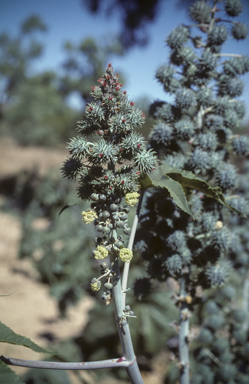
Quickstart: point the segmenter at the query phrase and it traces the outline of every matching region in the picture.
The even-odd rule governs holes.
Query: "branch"
[[[18,359],[7,357],[1,355],[0,358],[1,361],[8,365],[24,367],[33,368],[47,369],[68,370],[86,370],[95,369],[112,368],[121,367],[126,368],[131,366],[136,362],[136,358],[132,361],[127,361],[124,357],[106,360],[90,362],[82,362],[64,363],[60,362],[38,361],[30,360]]]
[[[132,361],[134,363],[131,365],[126,367],[126,371],[132,384],[144,384],[141,374],[139,370],[133,348],[132,340],[131,338],[128,321],[124,315],[124,309],[122,297],[121,280],[119,268],[119,259],[116,255],[112,255],[113,259],[114,280],[113,281],[112,295],[114,304],[115,311],[115,315],[119,337],[122,348],[124,358],[128,361]],[[113,236],[116,237],[116,231],[113,231]],[[119,323],[123,318],[124,324]],[[129,264],[128,262],[124,264]]]
[[[189,311],[187,301],[182,301],[180,307],[180,313],[179,336],[179,363],[181,368],[180,379],[180,384],[189,384],[189,367],[190,369],[189,352],[188,340],[189,332]],[[188,284],[188,274],[184,272],[180,280],[180,296],[185,298],[187,294],[186,288]]]
[[[215,56],[220,57],[242,57],[242,55],[240,54],[236,54],[222,53],[217,53],[219,54],[214,54]]]
[[[128,249],[132,250],[135,236],[139,218],[144,192],[144,190],[142,190],[140,196],[136,212],[133,222],[133,223],[130,236],[128,245]],[[124,267],[122,281],[122,282],[123,302],[125,307],[126,294],[128,278],[130,263],[124,263]]]

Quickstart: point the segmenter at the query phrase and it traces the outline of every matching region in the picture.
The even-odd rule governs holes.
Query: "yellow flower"
[[[140,197],[139,193],[135,192],[131,192],[133,193],[127,193],[125,196],[125,201],[128,205],[133,207],[138,201],[139,199],[139,195]]]
[[[89,210],[85,211],[82,211],[82,220],[87,224],[92,223],[95,219],[96,218],[98,217],[95,211],[93,210]]]
[[[101,286],[101,282],[99,280],[95,279],[93,279],[91,283],[91,287],[92,291],[96,291],[100,290]]]
[[[94,257],[97,259],[103,259],[107,257],[108,255],[108,250],[104,247],[99,245],[95,251],[92,253],[94,253]]]
[[[133,252],[130,249],[126,248],[122,248],[119,253],[119,255],[120,259],[124,262],[130,262],[130,260],[131,260],[133,256]]]

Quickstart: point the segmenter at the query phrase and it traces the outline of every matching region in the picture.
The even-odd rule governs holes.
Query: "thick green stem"
[[[187,295],[186,287],[187,285],[187,274],[183,274],[180,280],[180,296],[181,300],[180,311],[179,337],[179,359],[181,371],[180,374],[180,384],[189,384],[189,347],[188,343],[189,329],[189,312],[188,305],[185,299]]]
[[[40,361],[28,360],[11,358],[11,357],[0,356],[0,360],[4,362],[5,364],[15,366],[25,367],[32,368],[60,370],[89,370],[96,369],[111,368],[122,367],[126,368],[129,365],[133,362],[129,362],[124,359],[116,358],[107,360],[88,362],[76,362],[68,363],[60,362]]]
[[[248,328],[248,322],[249,304],[249,276],[247,276],[244,281],[243,284],[243,289],[242,293],[243,301],[243,310],[244,310],[246,315],[245,317],[245,321],[243,325],[243,327],[247,332]]]
[[[123,310],[124,310],[123,300],[121,286],[121,279],[119,267],[119,259],[117,255],[114,255],[113,265],[114,275],[112,294],[113,300],[114,301],[115,315],[120,340],[124,357],[127,361],[134,362],[133,365],[126,368],[127,373],[132,384],[143,384],[143,380],[137,364],[130,333],[128,319],[125,325],[121,325],[121,319],[125,318]]]
[[[142,190],[140,196],[140,197],[137,208],[136,213],[134,218],[130,236],[128,245],[128,249],[132,250],[136,232],[137,227],[143,198],[144,194],[144,190]],[[128,278],[130,263],[125,263],[124,266],[122,282],[123,301],[123,305],[125,306],[126,294]]]

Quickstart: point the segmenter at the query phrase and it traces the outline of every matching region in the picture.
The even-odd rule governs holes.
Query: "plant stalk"
[[[188,343],[189,329],[189,311],[187,302],[184,300],[187,295],[186,289],[187,283],[187,273],[184,273],[180,280],[180,296],[182,299],[180,307],[180,313],[179,336],[179,352],[180,374],[180,384],[189,384],[189,364],[190,366],[189,357],[189,347]]]
[[[9,357],[4,356],[0,356],[0,360],[4,362],[4,363],[8,365],[25,367],[32,368],[46,369],[65,370],[86,370],[97,369],[110,368],[121,367],[126,368],[130,365],[134,365],[136,362],[130,362],[123,358],[116,358],[107,360],[88,362],[72,362],[68,363],[62,362],[38,361],[31,360],[17,359]]]
[[[114,277],[112,293],[113,301],[114,301],[115,315],[119,336],[120,341],[124,357],[127,361],[134,362],[132,366],[128,366],[125,368],[130,380],[131,384],[144,384],[141,374],[139,370],[134,351],[130,333],[128,321],[124,314],[124,308],[122,292],[121,283],[121,279],[119,267],[119,259],[117,255],[114,255],[113,266],[114,273]],[[121,319],[127,320],[125,325],[121,325]],[[129,264],[128,262],[124,264]],[[115,236],[115,234],[112,235]]]
[[[137,227],[143,198],[144,194],[144,190],[141,190],[141,192],[137,208],[136,213],[134,218],[130,236],[128,244],[128,249],[132,250],[136,232]],[[123,305],[125,306],[127,285],[130,263],[125,263],[124,265],[122,281]]]
[[[246,315],[245,317],[245,321],[243,325],[243,327],[247,332],[248,328],[248,323],[249,305],[249,276],[247,276],[244,281],[243,284],[243,289],[242,293],[243,301],[243,310],[244,310]]]

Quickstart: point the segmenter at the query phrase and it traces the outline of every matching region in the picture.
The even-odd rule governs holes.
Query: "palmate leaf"
[[[25,384],[7,365],[3,362],[0,359],[0,383],[11,384]]]
[[[161,182],[157,182],[157,186],[163,187],[167,189],[176,205],[181,209],[193,217],[193,214],[190,209],[183,189],[180,183],[174,180],[167,175],[164,175],[160,181]]]
[[[154,187],[159,187],[166,188],[170,194],[170,195],[178,207],[193,217],[193,215],[188,205],[186,197],[183,189],[180,183],[174,180],[167,175],[161,174],[159,168],[149,175],[145,174],[142,175],[139,180],[141,188],[146,189]]]
[[[186,212],[192,215],[190,210],[182,187],[184,187],[197,190],[205,194],[206,196],[214,199],[228,208],[240,216],[245,218],[246,216],[241,212],[232,207],[226,203],[224,195],[219,187],[213,187],[203,180],[199,178],[191,172],[182,170],[168,166],[167,164],[163,164],[155,170],[148,175],[144,173],[139,180],[141,188],[145,189],[153,187],[165,187],[169,192],[175,203],[182,209]],[[171,183],[174,181],[176,184]]]
[[[31,349],[36,352],[41,353],[53,353],[55,352],[50,352],[42,348],[28,338],[25,337],[17,334],[4,324],[0,322],[0,342],[3,342],[17,345],[24,346]]]

